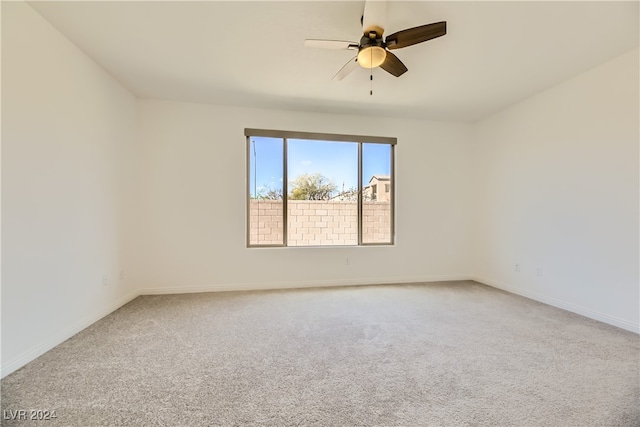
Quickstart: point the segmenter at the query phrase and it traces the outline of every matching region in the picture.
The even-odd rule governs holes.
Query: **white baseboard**
[[[328,287],[359,286],[390,284],[435,282],[446,281],[457,281],[472,280],[470,275],[460,276],[456,275],[448,276],[436,276],[412,277],[365,279],[335,280],[326,280],[283,282],[254,283],[250,284],[222,284],[199,286],[177,287],[145,288],[139,290],[139,295],[179,294],[186,293],[220,292],[237,291],[250,291],[284,289]]]
[[[29,350],[21,355],[8,362],[3,364],[0,370],[0,378],[3,378],[13,372],[65,341],[84,329],[136,298],[139,294],[136,290],[125,297],[110,305],[104,309],[88,317]]]
[[[639,334],[640,334],[640,323],[634,323],[590,309],[547,296],[521,288],[504,284],[493,280],[474,276],[471,280],[499,289],[515,294],[562,309],[596,320]]]

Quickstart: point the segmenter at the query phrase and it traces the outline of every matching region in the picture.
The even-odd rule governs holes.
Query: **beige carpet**
[[[140,297],[1,381],[3,410],[35,409],[56,410],[56,420],[35,422],[3,421],[2,425],[75,426],[139,426],[280,425],[365,426],[640,426],[640,340],[638,335],[472,282],[253,292],[194,294]]]

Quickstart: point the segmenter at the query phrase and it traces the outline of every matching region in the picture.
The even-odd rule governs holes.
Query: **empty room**
[[[1,425],[5,426],[640,426],[640,1],[498,2],[358,1],[1,1]]]

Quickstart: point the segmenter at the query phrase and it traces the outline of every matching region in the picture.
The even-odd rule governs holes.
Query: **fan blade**
[[[364,35],[368,37],[370,32],[376,32],[377,36],[376,38],[381,38],[386,25],[387,9],[387,0],[366,0],[362,20]]]
[[[358,66],[357,60],[357,56],[353,58],[342,67],[336,74],[333,78],[333,80],[337,80],[339,81],[343,79],[356,69]]]
[[[388,49],[398,49],[420,43],[442,36],[446,34],[446,22],[444,21],[403,30],[390,35],[387,37],[385,42]]]
[[[384,70],[398,78],[408,70],[405,65],[401,62],[397,56],[387,50],[385,61],[379,66]]]
[[[359,43],[355,42],[336,40],[307,39],[306,39],[304,43],[305,47],[321,48],[328,49],[344,49],[357,49]]]

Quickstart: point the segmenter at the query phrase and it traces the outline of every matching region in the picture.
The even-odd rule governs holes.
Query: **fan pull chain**
[[[370,68],[370,95],[371,97],[373,93],[372,88],[373,77],[372,72],[372,68]],[[370,65],[372,65],[373,61],[373,49],[369,49],[371,54],[371,60]]]

